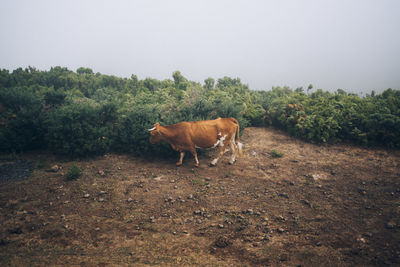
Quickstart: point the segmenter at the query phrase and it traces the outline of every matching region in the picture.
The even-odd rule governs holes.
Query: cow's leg
[[[234,135],[230,141],[230,145],[232,152],[231,161],[230,159],[229,163],[232,164],[236,161],[237,147],[235,143],[234,137]]]
[[[185,152],[181,151],[183,152],[180,152],[180,158],[178,162],[177,161],[176,166],[181,166],[183,162],[183,157],[184,159]]]
[[[220,144],[219,152],[216,158],[210,163],[212,165],[210,166],[215,166],[220,158],[222,157],[226,150],[226,148],[227,146],[230,141],[230,139],[224,139]]]
[[[197,152],[195,148],[191,150],[191,152],[194,157],[195,162],[195,166],[198,167],[199,165],[199,161],[197,156]]]

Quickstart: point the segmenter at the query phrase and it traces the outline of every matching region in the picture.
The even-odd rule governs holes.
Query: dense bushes
[[[373,94],[362,97],[341,90],[331,93],[319,90],[307,95],[301,88],[295,89],[276,87],[269,91],[252,91],[238,79],[226,77],[216,80],[208,77],[203,85],[188,80],[178,71],[173,73],[173,80],[168,79],[161,81],[149,78],[140,81],[134,74],[129,78],[122,78],[94,73],[90,68],[80,68],[75,72],[57,66],[48,71],[40,71],[31,68],[12,71],[0,70],[0,152],[18,152],[31,149],[46,148],[57,153],[72,156],[81,156],[101,154],[110,151],[124,152],[140,155],[162,155],[174,153],[166,143],[155,146],[150,144],[147,129],[151,128],[156,121],[162,124],[172,124],[177,122],[210,119],[221,117],[236,117],[242,127],[272,125],[282,128],[292,135],[306,140],[321,143],[349,140],[364,145],[383,145],[389,147],[400,147],[400,91],[389,89],[378,95]]]
[[[339,141],[350,140],[359,144],[368,145],[384,145],[388,147],[400,147],[399,133],[400,131],[400,92],[388,89],[382,95],[374,96],[369,96],[362,98],[354,94],[349,95],[340,90],[334,93],[325,92],[319,90],[309,95],[299,92],[288,91],[282,96],[273,99],[267,109],[267,113],[270,123],[278,126],[286,130],[291,134],[297,137],[312,141],[321,142],[329,142],[333,143]]]
[[[113,103],[99,104],[84,100],[64,105],[49,112],[46,122],[46,140],[49,148],[58,153],[73,156],[82,156],[96,154],[101,154],[110,151],[112,145],[114,125],[117,120],[116,105]]]
[[[24,88],[0,88],[0,151],[11,151],[18,152],[42,147],[45,143],[44,138],[45,129],[43,126],[43,111],[40,98]]]

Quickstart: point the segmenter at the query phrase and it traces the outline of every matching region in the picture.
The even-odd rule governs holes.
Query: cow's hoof
[[[194,165],[195,167],[199,167],[199,163],[195,163]]]
[[[216,165],[216,163],[210,162],[209,166],[211,167],[215,167]]]
[[[178,167],[182,165],[182,163],[178,162],[176,164],[177,168]]]

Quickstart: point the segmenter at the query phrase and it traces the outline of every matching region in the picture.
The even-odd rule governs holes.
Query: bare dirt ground
[[[183,167],[175,167],[175,161],[179,158],[151,161],[126,155],[107,155],[98,158],[71,162],[43,153],[20,155],[21,160],[33,162],[36,167],[28,180],[0,183],[0,265],[5,266],[141,266],[146,265],[175,266],[400,266],[400,151],[361,148],[348,145],[329,145],[319,146],[294,139],[277,130],[266,128],[246,128],[241,139],[245,146],[245,154],[232,166],[228,164],[229,151],[215,168],[208,165],[216,151],[212,151],[199,157],[200,167],[196,169],[192,158],[185,158]],[[83,170],[83,175],[75,181],[66,181],[65,174],[74,163]],[[56,172],[47,172],[55,164],[62,168]],[[284,155],[277,158],[273,150]]]

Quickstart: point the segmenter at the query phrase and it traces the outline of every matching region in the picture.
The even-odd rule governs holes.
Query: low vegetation
[[[160,80],[149,78],[140,81],[134,74],[129,79],[95,73],[89,68],[79,68],[76,72],[60,67],[54,67],[47,71],[41,71],[31,67],[24,69],[20,68],[11,72],[4,69],[0,70],[0,152],[20,152],[33,149],[46,149],[64,155],[77,157],[115,152],[126,152],[138,155],[168,154],[172,151],[165,145],[153,146],[149,144],[146,129],[151,128],[154,123],[171,124],[176,122],[209,119],[220,117],[234,117],[239,120],[241,127],[274,125],[301,139],[319,143],[349,141],[362,145],[400,148],[400,91],[389,89],[380,94],[371,93],[363,97],[353,94],[349,94],[340,89],[333,93],[320,90],[313,91],[311,85],[306,93],[301,87],[295,90],[285,87],[275,87],[268,91],[251,90],[237,78],[224,77],[217,80],[208,77],[203,84],[187,80],[179,71],[173,73],[172,79]]]

